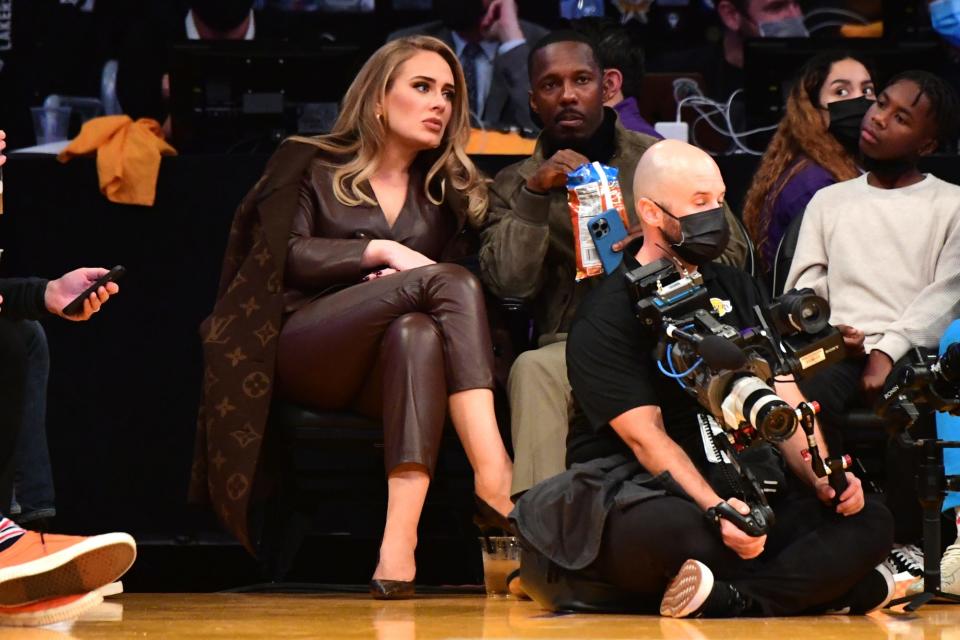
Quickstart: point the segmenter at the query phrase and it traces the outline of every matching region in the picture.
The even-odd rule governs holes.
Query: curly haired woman
[[[861,120],[874,99],[874,83],[866,64],[850,54],[835,52],[821,54],[808,61],[801,70],[787,100],[785,115],[765,153],[746,197],[743,220],[766,268],[771,268],[779,242],[792,221],[802,213],[815,193],[825,186],[856,177],[861,173],[856,163]]]

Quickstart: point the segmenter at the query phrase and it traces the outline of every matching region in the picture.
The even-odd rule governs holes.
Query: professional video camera
[[[777,396],[772,386],[777,377],[788,376],[799,379],[844,358],[843,339],[838,330],[828,324],[829,310],[827,302],[808,289],[788,292],[768,306],[766,317],[758,306],[754,310],[758,325],[739,329],[721,322],[723,309],[715,309],[699,272],[688,272],[666,258],[627,272],[626,278],[634,300],[636,314],[644,326],[661,334],[657,357],[662,372],[680,383],[726,430],[728,437],[738,450],[751,445],[757,436],[774,443],[788,439],[796,428],[799,416],[796,409]]]
[[[819,408],[816,403],[804,402],[794,409],[771,388],[780,375],[797,380],[844,358],[844,342],[838,330],[828,324],[829,305],[809,289],[788,292],[769,305],[765,315],[758,305],[753,309],[758,325],[741,329],[722,323],[724,301],[711,300],[700,273],[687,271],[678,263],[662,259],[628,272],[626,278],[637,316],[645,328],[660,335],[656,356],[661,372],[674,379],[712,415],[717,428],[709,432],[717,454],[726,453],[737,474],[742,496],[752,511],[746,517],[724,502],[706,511],[711,520],[727,519],[751,536],[763,535],[774,521],[774,513],[767,503],[764,488],[736,458],[744,449],[760,441],[783,442],[801,425],[807,440],[806,455],[817,477],[826,477],[838,498],[847,487],[844,470],[852,463],[849,455],[825,459],[820,456],[813,424]]]
[[[921,409],[926,414],[936,411],[960,415],[960,342],[954,342],[947,347],[940,356],[919,348],[913,348],[887,378],[883,393],[876,412],[898,431],[897,442],[903,449],[913,451],[918,462],[918,499],[923,513],[924,589],[922,593],[893,600],[890,605],[908,603],[904,610],[912,612],[935,598],[960,603],[959,596],[941,591],[941,516],[943,503],[948,491],[960,491],[960,475],[945,473],[944,450],[960,448],[960,442],[941,440],[935,437],[915,440],[910,430],[921,416]]]
[[[925,407],[930,410],[960,415],[960,342],[951,344],[940,357],[924,349],[914,348],[907,355],[906,361],[891,372],[887,379],[880,402],[876,410],[877,414],[899,427],[909,427],[921,416],[918,407]]]

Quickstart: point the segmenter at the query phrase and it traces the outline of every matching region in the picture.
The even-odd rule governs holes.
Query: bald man
[[[782,460],[768,444],[753,448],[743,459],[761,478],[779,481],[780,493],[770,498],[778,520],[767,536],[751,537],[726,520],[710,521],[703,514],[725,500],[742,513],[749,511],[717,466],[709,461],[699,416],[703,409],[674,382],[658,372],[653,356],[659,336],[638,323],[623,275],[627,271],[668,256],[678,259],[690,272],[698,269],[715,304],[727,310],[722,321],[741,328],[755,325],[753,305],[766,305],[760,286],[743,271],[709,262],[722,251],[727,235],[723,212],[725,186],[717,165],[707,154],[685,143],[668,140],[653,145],[638,162],[634,182],[635,206],[645,237],[638,253],[624,255],[624,265],[584,298],[567,342],[567,362],[576,408],[567,443],[567,472],[532,487],[518,502],[512,516],[524,542],[520,577],[526,591],[542,605],[555,610],[639,612],[681,617],[786,616],[843,608],[861,614],[885,604],[893,594],[892,572],[877,567],[892,546],[892,518],[881,501],[865,500],[859,481],[848,473],[849,486],[834,507],[834,492],[801,457],[806,445],[800,431],[779,447]],[[804,399],[794,384],[777,384],[778,395],[795,405]],[[783,461],[794,477],[788,484]]]

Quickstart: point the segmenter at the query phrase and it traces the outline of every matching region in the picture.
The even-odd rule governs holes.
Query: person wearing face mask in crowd
[[[804,215],[785,288],[811,288],[830,303],[832,324],[843,325],[849,357],[800,382],[805,394],[820,401],[823,430],[832,446],[842,439],[837,426],[845,413],[857,408],[873,408],[892,368],[914,347],[937,349],[939,340],[950,321],[960,316],[960,187],[919,171],[918,162],[948,140],[957,139],[960,98],[945,81],[925,71],[907,71],[892,79],[871,105],[863,120],[859,145],[865,175],[821,189],[811,198]],[[913,545],[920,539],[920,512],[915,491],[915,469],[909,463],[911,458],[894,447],[887,456],[885,495],[897,520],[896,542]],[[955,593],[960,592],[959,567],[952,567]]]
[[[766,270],[771,269],[778,245],[790,223],[803,212],[813,195],[821,188],[860,175],[857,162],[861,120],[874,99],[874,83],[866,65],[851,54],[838,52],[821,54],[808,61],[800,71],[787,99],[785,114],[761,161],[746,197],[743,219]]]
[[[498,171],[491,188],[491,205],[479,255],[482,279],[492,293],[499,297],[524,299],[538,331],[538,348],[522,352],[511,367],[508,384],[515,466],[512,494],[518,495],[534,484],[562,471],[570,398],[564,357],[566,336],[579,303],[600,277],[576,281],[575,241],[568,204],[567,174],[587,162],[600,162],[619,170],[619,183],[632,234],[642,234],[632,206],[632,167],[656,138],[625,129],[615,110],[604,106],[605,79],[611,72],[603,69],[591,38],[574,31],[555,31],[534,44],[530,57],[530,105],[544,126],[532,156]],[[722,260],[742,266],[746,253],[746,237],[737,233],[726,248]]]
[[[891,515],[881,502],[865,498],[859,480],[847,473],[849,485],[833,506],[834,492],[802,458],[807,442],[800,429],[778,447],[796,480],[772,499],[777,521],[765,536],[751,537],[726,519],[708,519],[708,511],[725,501],[743,514],[749,511],[712,472],[698,414],[704,412],[676,382],[659,373],[654,354],[660,336],[636,319],[625,272],[670,256],[690,271],[699,270],[709,294],[727,309],[722,321],[737,327],[754,326],[753,306],[766,303],[760,283],[741,270],[711,262],[722,253],[730,233],[722,210],[726,188],[716,163],[703,151],[680,141],[666,140],[653,145],[639,160],[633,181],[636,211],[645,232],[642,247],[625,251],[624,264],[583,300],[567,342],[567,366],[577,408],[567,442],[567,471],[532,488],[518,500],[512,516],[523,544],[520,575],[525,591],[541,605],[553,610],[653,613],[676,617],[784,616],[847,608],[859,614],[883,605],[893,593],[891,572],[877,566],[889,549],[892,533]],[[771,444],[757,447],[755,462],[765,459],[783,483],[786,475]],[[776,382],[777,394],[794,405],[804,399],[794,382]]]
[[[435,0],[433,9],[440,15],[440,20],[398,30],[388,36],[388,40],[413,35],[425,35],[439,38],[455,51],[464,69],[468,87],[468,103],[474,124],[499,127],[516,127],[533,131],[538,129],[529,115],[528,102],[529,86],[527,64],[530,43],[536,42],[548,32],[543,27],[519,18],[516,0]]]
[[[665,54],[650,64],[651,71],[676,72],[699,72],[706,81],[705,94],[712,99],[725,102],[733,92],[744,87],[744,40],[751,38],[792,38],[809,36],[803,21],[803,13],[797,0],[717,0],[714,5],[723,30],[720,42],[691,50]],[[742,108],[733,113],[734,126],[739,130],[743,130],[744,120]]]

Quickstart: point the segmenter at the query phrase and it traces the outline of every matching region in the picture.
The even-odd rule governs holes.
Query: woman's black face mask
[[[862,120],[874,101],[862,96],[857,98],[831,102],[826,106],[829,113],[829,121],[828,132],[845,148],[852,154],[856,154],[859,148],[859,142]]]
[[[657,204],[666,214],[678,222],[680,227],[680,238],[672,238],[664,234],[670,243],[673,250],[680,258],[692,264],[700,265],[720,257],[725,249],[729,240],[730,232],[723,206],[681,217],[677,217],[661,205]]]

